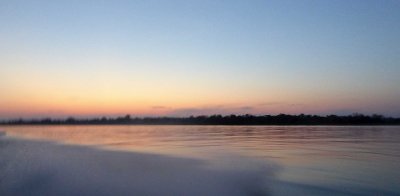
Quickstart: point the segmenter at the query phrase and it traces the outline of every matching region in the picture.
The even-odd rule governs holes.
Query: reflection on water
[[[400,182],[400,126],[364,126],[360,127],[352,126],[291,126],[287,127],[281,126],[124,126],[118,125],[116,126],[30,126],[0,127],[8,135],[13,136],[53,140],[65,143],[89,145],[104,148],[139,151],[195,157],[204,159],[215,158],[228,153],[233,153],[258,159],[271,160],[282,166],[282,170],[277,174],[279,179],[288,183],[300,184],[310,186],[348,189],[361,188],[359,189],[388,191],[388,193],[400,194],[399,186]]]

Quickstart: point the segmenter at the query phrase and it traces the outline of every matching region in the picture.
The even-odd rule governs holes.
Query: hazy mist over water
[[[116,126],[4,126],[0,128],[6,134],[0,138],[1,149],[0,153],[3,158],[0,162],[2,175],[8,178],[0,182],[0,193],[15,193],[13,188],[28,184],[25,191],[34,190],[39,194],[44,192],[57,194],[60,190],[71,194],[78,190],[87,195],[119,193],[123,195],[146,193],[153,195],[178,194],[203,195],[286,195],[294,194],[317,195],[400,195],[399,185],[400,181],[400,126],[394,126],[129,126],[117,125]],[[33,179],[38,179],[37,183],[32,185],[22,178],[30,175]],[[61,145],[42,141],[54,141],[70,145]],[[154,191],[152,187],[156,182],[158,191]],[[84,186],[78,184],[85,178]],[[69,188],[61,188],[65,182]],[[76,180],[74,175],[82,176]],[[97,190],[98,183],[103,185]],[[34,177],[35,172],[41,176]],[[35,140],[20,140],[22,138]],[[77,180],[77,184],[70,182]]]

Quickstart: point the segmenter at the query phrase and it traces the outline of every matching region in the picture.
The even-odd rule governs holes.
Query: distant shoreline
[[[108,117],[94,118],[86,118],[88,119],[70,117],[62,119],[43,118],[41,119],[17,119],[0,121],[0,125],[240,125],[262,125],[281,125],[286,126],[307,125],[314,126],[312,125],[337,126],[355,125],[359,126],[378,125],[400,125],[400,118],[388,117],[380,115],[371,115],[355,114],[346,116],[330,115],[325,116],[311,115],[306,115],[302,114],[298,115],[289,115],[285,114],[273,115],[247,115],[228,115],[224,116],[220,115],[202,116],[178,117],[145,117],[141,118],[128,115],[112,118]]]

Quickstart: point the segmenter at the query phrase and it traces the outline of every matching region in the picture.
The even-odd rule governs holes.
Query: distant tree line
[[[129,115],[114,118],[108,117],[85,119],[79,119],[71,117],[64,119],[54,119],[50,118],[36,119],[17,119],[0,122],[0,124],[13,125],[118,125],[122,124],[143,125],[400,125],[400,118],[386,117],[379,115],[365,115],[356,113],[356,114],[345,116],[332,115],[324,116],[299,114],[301,115],[289,115],[285,114],[273,115],[228,115],[224,116],[220,115],[202,116],[178,117],[135,117],[133,118]]]

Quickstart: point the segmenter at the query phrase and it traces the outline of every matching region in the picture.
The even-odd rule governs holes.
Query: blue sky
[[[79,115],[101,115],[127,113],[142,115],[182,115],[218,113],[289,113],[344,114],[358,112],[400,116],[400,46],[400,1],[198,1],[2,1],[0,5],[0,87],[2,94],[0,101],[0,118],[17,117]]]

